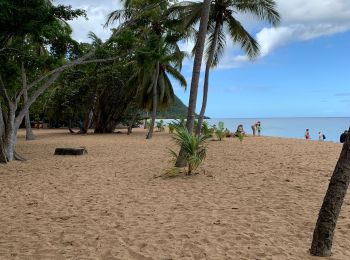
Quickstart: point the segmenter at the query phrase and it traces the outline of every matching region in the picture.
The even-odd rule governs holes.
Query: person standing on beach
[[[259,137],[261,133],[261,131],[262,127],[261,129],[261,123],[259,122],[256,127],[258,134]]]
[[[256,134],[256,132],[258,124],[260,124],[260,121],[258,121],[251,126],[253,134],[254,137]]]
[[[318,132],[318,137],[319,141],[323,141],[324,139],[323,140],[323,136],[322,132]]]
[[[306,129],[305,136],[306,141],[307,140],[311,139],[310,136],[310,134],[309,129]]]
[[[324,141],[326,138],[325,134],[321,133],[323,132],[318,132],[319,137],[318,135],[319,141]]]
[[[252,128],[253,136],[257,135],[256,134],[256,125],[254,124],[250,127]]]

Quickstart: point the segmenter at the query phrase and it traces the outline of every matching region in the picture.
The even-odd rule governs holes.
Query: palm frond
[[[169,65],[167,65],[166,68],[165,67],[167,73],[168,73],[175,79],[180,83],[180,85],[186,89],[187,85],[186,79],[184,77],[180,72],[171,66]]]
[[[271,25],[277,26],[280,22],[280,16],[277,10],[277,5],[275,0],[236,0],[232,1],[232,6],[239,12],[246,13],[250,13],[254,15],[259,19],[268,21]]]
[[[212,54],[213,56],[211,63],[211,67],[212,65],[213,67],[217,65],[219,60],[223,54],[226,43],[226,39],[225,35],[223,31],[223,27],[221,23],[217,21],[214,26],[211,27],[210,30],[208,39],[206,43],[205,56],[206,61],[209,62],[209,59]]]
[[[229,30],[230,36],[234,42],[240,44],[242,48],[247,55],[251,59],[256,57],[260,54],[259,45],[257,41],[250,35],[248,31],[246,31],[239,21],[235,19],[232,15],[225,17],[226,20],[228,24],[228,28]]]
[[[180,124],[174,124],[175,132],[172,137],[176,144],[180,147],[183,152],[182,157],[187,161],[188,165],[188,174],[190,174],[197,169],[206,157],[206,140],[210,137],[206,136],[198,136],[198,137],[191,133],[189,133],[186,127]],[[181,155],[173,154],[176,158]]]
[[[104,43],[103,42],[94,32],[90,31],[88,34],[88,37],[91,41],[92,39],[92,44],[95,46],[100,46]]]

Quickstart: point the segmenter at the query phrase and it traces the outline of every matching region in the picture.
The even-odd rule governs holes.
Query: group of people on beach
[[[258,121],[251,126],[252,130],[253,136],[256,136],[256,133],[259,137],[261,134],[261,129],[262,131],[261,123],[262,122]],[[243,126],[242,124],[238,125],[235,135],[241,134],[242,135],[246,135],[246,133],[243,128]]]
[[[318,133],[318,140],[320,141],[324,141],[326,138],[325,134],[323,134],[320,130]],[[309,129],[306,129],[304,136],[306,140],[310,140],[311,138]]]

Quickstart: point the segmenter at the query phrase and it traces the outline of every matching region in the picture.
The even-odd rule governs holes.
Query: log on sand
[[[55,151],[54,155],[83,155],[88,153],[86,149],[84,148],[56,148]]]

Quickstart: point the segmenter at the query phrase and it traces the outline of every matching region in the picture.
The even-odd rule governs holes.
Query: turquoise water
[[[349,128],[350,124],[350,117],[343,118],[339,117],[333,118],[312,117],[310,118],[224,118],[210,119],[206,120],[210,125],[214,124],[218,125],[219,120],[225,122],[225,127],[234,132],[239,124],[243,124],[245,130],[248,134],[252,133],[251,125],[257,121],[261,121],[262,130],[261,135],[267,136],[297,138],[304,138],[305,129],[309,128],[312,141],[313,140],[318,140],[318,132],[320,131],[326,135],[326,141],[339,142],[339,137],[341,133]]]

